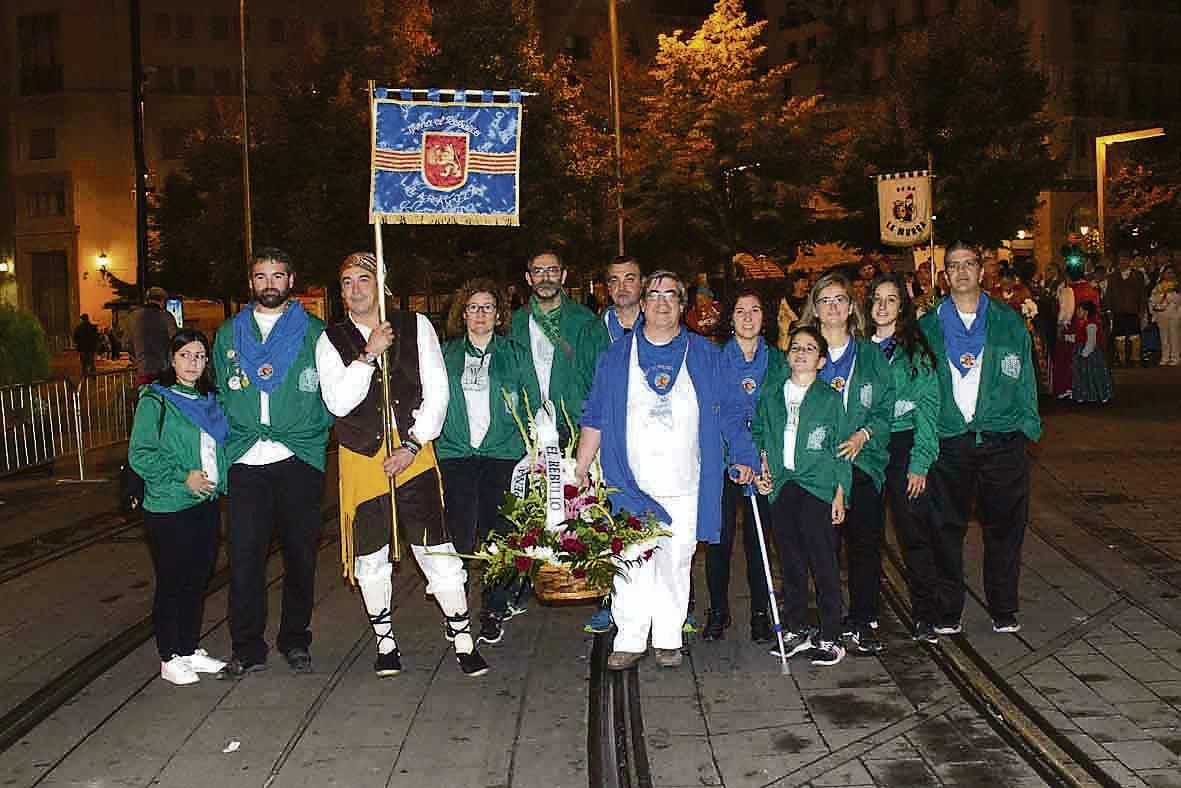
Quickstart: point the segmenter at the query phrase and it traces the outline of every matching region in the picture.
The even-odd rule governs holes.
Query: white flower
[[[1021,306],[1021,314],[1027,319],[1032,319],[1037,316],[1038,312],[1037,304],[1032,299],[1025,299]]]
[[[499,547],[494,543],[492,543],[487,546],[486,552],[490,555],[496,555],[500,553]]]
[[[552,548],[546,547],[530,546],[523,551],[525,555],[535,560],[549,561],[556,555]]]

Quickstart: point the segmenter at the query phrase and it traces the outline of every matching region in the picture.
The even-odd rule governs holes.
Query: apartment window
[[[196,93],[196,77],[195,68],[191,66],[181,66],[177,68],[176,87],[178,92],[188,94]]]
[[[172,37],[172,19],[171,15],[164,13],[157,13],[154,18],[154,30],[156,38],[167,39]]]
[[[212,73],[214,92],[219,95],[229,95],[233,93],[233,84],[229,68],[214,68]]]
[[[286,42],[287,33],[285,20],[281,18],[272,18],[268,20],[267,32],[268,42],[274,44],[281,44]]]
[[[29,192],[26,196],[26,211],[28,218],[33,219],[59,217],[65,217],[65,191],[64,186],[59,186],[50,190]]]
[[[230,37],[231,24],[229,16],[215,16],[211,18],[210,27],[210,39],[216,41],[228,41]]]
[[[63,86],[63,71],[58,52],[60,41],[59,16],[55,13],[21,15],[17,19],[21,95],[32,95],[59,92]]]
[[[188,14],[177,14],[175,21],[175,30],[177,40],[184,41],[192,41],[194,38],[194,23],[193,16]]]
[[[178,160],[183,158],[186,152],[187,128],[163,128],[160,133],[160,144],[161,158],[167,160]]]
[[[28,155],[29,160],[46,160],[56,158],[56,130],[52,127],[31,129],[29,134]]]

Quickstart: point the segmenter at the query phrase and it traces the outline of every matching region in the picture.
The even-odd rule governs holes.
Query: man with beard
[[[587,325],[595,320],[594,314],[587,308],[570,299],[562,289],[568,272],[556,252],[546,251],[533,256],[526,266],[526,280],[532,288],[532,294],[527,304],[514,312],[510,336],[528,350],[543,397],[553,402],[557,415],[559,435],[563,445],[570,439],[570,424],[578,424],[597,354],[588,348],[581,336]]]
[[[339,444],[340,510],[344,574],[358,586],[378,642],[374,672],[380,677],[397,675],[403,668],[392,626],[392,567],[389,552],[394,517],[412,541],[410,550],[427,580],[427,592],[433,595],[445,615],[446,636],[453,641],[461,672],[471,676],[484,674],[489,667],[474,646],[470,630],[465,585],[467,574],[444,524],[442,491],[434,444],[445,421],[450,393],[447,373],[436,333],[427,318],[412,312],[390,311],[388,322],[380,322],[376,257],[367,253],[354,253],[343,260],[339,273],[342,296],[348,311],[345,318],[327,327],[315,350],[324,401],[335,417]],[[384,443],[381,380],[377,367],[387,350],[390,391],[395,419],[393,448],[387,454]],[[389,477],[396,482],[396,509],[391,511]]]
[[[226,444],[230,501],[227,552],[231,569],[230,624],[233,658],[222,673],[231,677],[266,669],[266,561],[272,531],[277,531],[284,568],[281,619],[276,646],[294,673],[311,671],[310,631],[325,452],[331,418],[321,398],[314,349],[325,326],[290,297],[295,279],[289,255],[276,248],[257,249],[250,268],[251,302],[218,330],[213,355],[216,382],[231,431]]]

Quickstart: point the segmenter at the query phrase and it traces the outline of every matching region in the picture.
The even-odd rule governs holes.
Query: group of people
[[[277,534],[284,569],[277,649],[296,673],[311,670],[311,616],[328,432],[335,423],[339,468],[342,570],[358,589],[377,642],[376,675],[397,675],[403,660],[393,626],[392,536],[400,533],[427,582],[461,671],[474,677],[490,669],[478,646],[496,644],[524,605],[520,585],[483,587],[477,626],[469,612],[467,554],[508,523],[497,513],[515,467],[527,450],[515,420],[525,406],[553,403],[563,445],[576,441],[577,479],[584,485],[596,457],[616,508],[656,515],[667,530],[650,560],[624,568],[588,629],[617,629],[608,668],[625,670],[652,649],[660,666],[680,665],[696,547],[704,540],[709,604],[703,638],[722,638],[731,622],[728,592],[732,551],[740,520],[751,596],[751,637],[761,643],[773,639],[769,590],[752,518],[756,508],[773,541],[781,574],[788,657],[804,651],[815,665],[837,664],[849,646],[876,653],[882,540],[887,502],[904,552],[918,640],[960,631],[964,606],[963,541],[974,508],[983,530],[985,591],[996,631],[1016,632],[1021,545],[1029,509],[1025,444],[1041,434],[1030,340],[1019,314],[981,291],[981,257],[968,245],[948,247],[949,295],[919,320],[907,281],[892,273],[879,274],[862,288],[833,272],[813,284],[781,347],[764,339],[770,305],[754,290],[743,291],[716,316],[732,334],[719,344],[686,327],[687,283],[670,271],[643,272],[634,257],[616,257],[604,270],[611,306],[598,316],[565,293],[567,270],[559,254],[542,251],[525,264],[529,299],[513,312],[503,289],[486,278],[466,282],[453,301],[443,345],[426,316],[392,309],[382,322],[376,259],[367,253],[349,255],[338,270],[345,317],[327,326],[290,297],[297,277],[286,252],[258,249],[249,270],[252,300],[209,341],[197,331],[181,330],[170,339],[168,369],[142,389],[130,446],[130,464],[145,480],[144,516],[157,571],[154,613],[162,677],[178,685],[196,682],[202,672],[235,677],[267,668],[266,562],[271,535]],[[231,656],[225,663],[199,649],[202,598],[217,552],[218,496],[228,493]],[[848,614],[844,610],[839,557],[843,545],[848,560]],[[817,593],[818,622],[807,620],[809,572]],[[382,365],[389,385],[389,435],[383,420]]]

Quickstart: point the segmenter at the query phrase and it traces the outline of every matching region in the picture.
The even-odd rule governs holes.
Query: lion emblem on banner
[[[434,189],[448,191],[460,188],[466,183],[468,172],[468,157],[469,139],[467,133],[447,132],[426,132],[423,138],[423,149],[422,175],[425,182]]]

